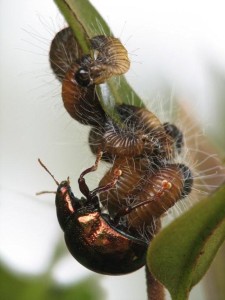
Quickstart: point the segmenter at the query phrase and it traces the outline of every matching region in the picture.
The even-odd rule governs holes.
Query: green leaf
[[[90,277],[78,283],[71,285],[64,286],[58,285],[52,281],[48,276],[47,279],[45,275],[36,277],[27,277],[20,275],[12,273],[2,266],[0,266],[0,281],[1,299],[14,300],[14,299],[19,300],[69,300],[73,299],[86,300],[100,300],[105,298],[103,293],[99,286],[97,281],[94,277]]]
[[[207,270],[217,251],[225,239],[225,184],[213,194],[199,203],[172,223],[158,234],[151,244],[148,250],[147,259],[148,266],[153,274],[169,291],[173,300],[182,300],[187,299],[191,288],[200,280]]]
[[[107,24],[101,16],[91,4],[86,0],[54,0],[57,5],[61,11],[74,33],[76,39],[78,43],[81,47],[85,53],[90,53],[90,48],[89,39],[94,36],[103,34],[113,36],[111,31]],[[119,104],[123,103],[128,104],[132,103],[137,106],[144,106],[143,102],[136,93],[127,82],[124,76],[117,76],[107,81],[106,84],[98,86],[96,89],[98,95],[101,103],[105,111],[115,119],[115,115],[113,110],[113,106],[115,103]]]
[[[94,36],[99,35],[104,33],[106,35],[111,35],[109,27],[100,15],[96,10],[90,3],[89,1],[85,0],[54,0],[57,5],[61,11],[74,33],[76,39],[78,43],[84,52],[85,53],[89,53],[90,48],[89,39]]]

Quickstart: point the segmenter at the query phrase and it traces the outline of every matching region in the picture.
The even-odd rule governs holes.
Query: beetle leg
[[[96,160],[94,165],[91,167],[85,170],[81,173],[79,178],[78,180],[79,188],[81,192],[84,196],[88,198],[90,196],[90,192],[88,187],[85,181],[84,176],[89,173],[97,170],[98,166],[99,163],[103,154],[103,152],[99,150],[97,154]]]
[[[114,171],[114,175],[111,182],[110,182],[104,186],[97,187],[97,188],[90,192],[90,196],[94,196],[98,193],[105,192],[113,188],[116,184],[119,178],[122,174],[122,171],[121,170],[116,168]]]

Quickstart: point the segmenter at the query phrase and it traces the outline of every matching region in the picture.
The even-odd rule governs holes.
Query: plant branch
[[[148,300],[163,300],[165,299],[165,295],[164,286],[156,279],[155,278],[150,271],[147,265],[146,265],[145,269],[146,273],[146,278],[147,292]],[[160,230],[161,228],[161,221],[159,218],[156,223],[156,225],[154,225],[154,231],[156,235]],[[150,244],[151,242],[151,241],[154,237],[152,236],[150,240]]]

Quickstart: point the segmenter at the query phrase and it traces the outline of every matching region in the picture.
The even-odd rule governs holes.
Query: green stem
[[[87,32],[85,31],[83,26],[81,22],[79,20],[75,12],[76,11],[73,11],[68,3],[67,2],[69,1],[55,0],[54,0],[60,10],[64,16],[72,30],[73,30],[74,35],[79,45],[85,54],[89,53],[90,46],[89,44]]]

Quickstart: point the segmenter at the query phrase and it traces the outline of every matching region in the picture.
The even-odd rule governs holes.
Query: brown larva
[[[104,175],[99,184],[100,186],[105,185],[108,181],[112,179],[114,172],[114,170],[119,169],[122,171],[122,175],[121,175],[116,187],[109,192],[104,192],[99,195],[100,200],[103,205],[107,207],[111,214],[114,214],[123,203],[124,205],[124,200],[131,194],[136,192],[143,177],[147,169],[142,168],[144,165],[144,163],[141,165],[142,160],[138,159],[134,159],[130,158],[131,159],[122,158],[124,159],[116,159],[111,169]],[[148,164],[146,161],[146,168]]]
[[[127,51],[119,39],[113,37],[101,35],[91,38],[90,41],[91,47],[94,53],[89,55],[83,55],[82,49],[78,44],[70,27],[67,27],[57,33],[52,42],[50,47],[49,58],[51,67],[57,78],[62,81],[68,69],[75,63],[79,63],[81,69],[86,70],[90,78],[89,83],[94,84],[99,84],[108,80],[111,76],[124,74],[129,70],[130,62]]]
[[[72,31],[70,27],[67,27],[57,33],[52,41],[50,48],[49,55],[49,59],[51,67],[53,71],[57,78],[61,81],[64,79],[66,73],[71,67],[82,55],[82,51],[80,47],[78,45],[75,39]]]
[[[168,164],[155,171],[152,175],[148,175],[143,178],[143,182],[141,184],[139,192],[133,195],[131,195],[129,201],[131,205],[135,203],[140,203],[144,201],[151,201],[147,204],[139,207],[131,212],[128,216],[128,222],[130,226],[137,229],[144,224],[146,226],[151,225],[153,220],[158,218],[164,214],[168,209],[175,205],[178,201],[182,199],[190,193],[192,187],[193,181],[192,175],[190,169],[186,166],[182,164]],[[170,184],[170,188],[163,190],[163,185],[166,181]],[[154,197],[155,195],[159,195],[161,190],[162,190],[161,196]]]
[[[143,202],[149,202],[133,210],[127,217],[129,226],[138,230],[144,224],[145,227],[152,224],[153,220],[158,218],[177,202],[190,193],[193,181],[192,175],[190,169],[186,166],[182,164],[177,164],[167,163],[161,166],[152,166],[150,161],[135,160],[116,160],[112,168],[105,175],[100,182],[100,185],[102,185],[113,177],[113,173],[116,168],[121,168],[122,174],[116,188],[100,195],[100,201],[108,207],[110,214],[115,215],[121,208],[121,206],[127,206],[128,203],[133,206]],[[170,184],[165,189],[164,187],[164,183]],[[149,166],[149,170],[147,170],[147,165]]]
[[[105,113],[100,104],[97,96],[95,92],[95,88],[93,85],[88,87],[83,87],[78,84],[75,77],[76,73],[80,66],[78,64],[74,64],[69,70],[66,74],[64,79],[62,83],[62,97],[64,105],[67,111],[71,116],[73,118],[82,124],[93,125],[93,126],[105,123]]]
[[[106,152],[116,156],[123,157],[132,157],[141,155],[143,153],[147,137],[143,132],[135,130],[126,126],[123,127],[116,124],[111,120],[109,120],[105,123],[104,128],[105,130],[102,139],[101,146]]]
[[[121,125],[121,127],[114,122],[108,117],[105,123],[102,127],[95,127],[91,129],[89,136],[89,143],[92,153],[96,154],[99,148],[103,150],[104,154],[103,159],[107,161],[112,161],[116,157],[134,157],[143,154],[144,149],[146,142],[146,135],[141,132],[135,131],[134,128],[130,128],[125,125]],[[150,148],[150,145],[147,146]]]
[[[91,39],[90,42],[92,48],[95,52],[92,58],[91,54],[83,55],[82,51],[75,39],[72,30],[68,27],[57,33],[51,44],[49,56],[51,67],[56,76],[62,83],[62,94],[64,105],[68,113],[75,119],[81,123],[96,126],[103,123],[105,120],[105,114],[100,104],[97,96],[95,92],[95,85],[104,82],[112,76],[121,74],[126,72],[129,68],[130,63],[127,55],[127,51],[117,38],[102,36],[97,36]]]
[[[141,228],[147,228],[177,202],[190,192],[193,181],[191,171],[185,165],[173,163],[173,158],[182,151],[183,143],[183,136],[180,130],[174,125],[167,123],[162,124],[156,116],[147,109],[124,104],[114,107],[121,120],[121,124],[117,123],[106,115],[95,92],[95,85],[106,82],[111,77],[121,75],[128,71],[130,65],[127,50],[118,39],[101,35],[90,39],[91,48],[89,54],[84,55],[77,43],[70,28],[65,28],[56,35],[52,42],[50,52],[50,63],[53,71],[62,84],[62,95],[64,106],[71,117],[81,123],[93,126],[89,138],[91,149],[96,155],[100,150],[104,151],[103,159],[114,163],[113,167],[106,173],[100,182],[101,187],[112,181],[116,169],[120,169],[122,173],[116,187],[107,192],[103,191],[99,197],[102,204],[108,208],[110,216],[116,218],[123,211],[123,207],[127,207],[122,214],[130,229],[136,232]]]
[[[143,149],[143,152],[150,155],[161,157],[161,159],[168,159],[173,157],[175,149],[174,148],[174,141],[172,137],[166,133],[164,126],[156,116],[156,115],[151,112],[145,108],[140,108],[130,105],[121,105],[117,107],[119,113],[126,123],[128,127],[135,130],[137,132],[141,132],[145,137],[145,145]]]
[[[130,66],[130,62],[128,56],[127,50],[117,38],[100,35],[90,39],[91,46],[94,51],[93,55],[90,54],[82,56],[80,60],[79,59],[80,68],[77,72],[77,82],[82,86],[87,86],[93,84],[100,84],[106,82],[110,77],[118,75],[122,75],[128,71]]]
[[[125,73],[129,70],[130,65],[130,61],[128,57],[128,53],[126,49],[120,41],[119,39],[113,37],[101,35],[95,37],[90,40],[92,48],[96,51],[95,56],[94,64],[91,68],[90,73],[94,83],[99,84],[104,82],[112,76],[117,75],[121,75]]]
[[[116,157],[134,157],[142,155],[150,155],[158,160],[166,159],[170,159],[174,157],[176,152],[176,131],[172,137],[172,134],[167,134],[165,127],[153,113],[144,108],[140,108],[129,105],[121,105],[116,107],[116,109],[123,123],[119,126],[115,122],[108,118],[101,128],[97,127],[92,129],[89,138],[90,145],[92,152],[96,154],[99,147],[105,152],[105,157],[111,158]],[[176,128],[175,124],[170,126]]]

